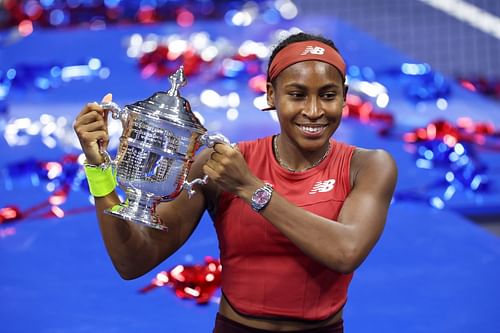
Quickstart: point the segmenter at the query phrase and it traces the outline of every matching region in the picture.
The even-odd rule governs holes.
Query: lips
[[[301,131],[303,133],[308,136],[312,136],[316,137],[321,135],[327,127],[327,125],[320,125],[316,124],[312,125],[301,124],[297,124],[297,125]]]

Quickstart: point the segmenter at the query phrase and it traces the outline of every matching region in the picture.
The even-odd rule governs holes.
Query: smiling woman
[[[373,151],[354,147],[331,139],[340,124],[346,99],[345,64],[333,42],[318,36],[299,33],[281,42],[272,53],[268,70],[267,99],[269,107],[264,110],[276,109],[281,130],[278,135],[239,144],[239,150],[246,162],[237,169],[249,170],[241,174],[242,182],[229,181],[225,173],[229,171],[229,155],[222,148],[205,167],[205,171],[225,190],[218,198],[215,225],[219,236],[223,269],[223,296],[214,332],[249,332],[258,329],[272,331],[299,331],[312,329],[316,332],[343,332],[342,310],[347,298],[347,291],[353,272],[367,256],[379,238],[384,225],[397,176],[395,163],[389,154],[381,150]],[[265,187],[274,189],[256,215],[248,211],[246,203],[252,202],[265,182]],[[260,279],[255,279],[255,271],[259,272]]]
[[[397,177],[396,165],[390,155],[382,150],[367,150],[333,140],[332,136],[339,126],[346,97],[345,76],[345,63],[332,42],[321,37],[301,33],[290,37],[279,44],[272,54],[268,73],[267,96],[270,109],[276,109],[281,129],[281,134],[240,143],[235,147],[225,144],[217,144],[197,155],[188,175],[189,180],[207,175],[210,182],[189,200],[184,191],[175,200],[158,204],[156,211],[168,232],[143,228],[127,222],[115,223],[118,218],[101,213],[120,201],[114,190],[95,196],[96,209],[106,247],[115,267],[123,278],[132,279],[147,273],[180,248],[190,236],[206,210],[210,211],[217,232],[222,266],[222,297],[213,332],[271,332],[276,331],[343,332],[342,310],[347,298],[347,291],[354,271],[368,255],[382,233]],[[89,164],[100,164],[99,144],[108,141],[106,114],[98,104],[92,103],[85,106],[75,121],[75,128]],[[101,168],[94,168],[101,180],[108,177]]]
[[[311,60],[294,64],[284,70],[274,82],[268,84],[268,103],[275,106],[278,111],[278,117],[282,133],[276,139],[276,149],[281,151],[279,163],[295,171],[303,171],[309,169],[327,154],[330,146],[329,142],[330,138],[339,126],[345,101],[343,97],[343,77],[333,66],[319,61]]]

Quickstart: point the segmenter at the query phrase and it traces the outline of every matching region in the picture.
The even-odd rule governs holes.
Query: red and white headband
[[[296,63],[311,60],[315,60],[324,62],[330,64],[339,70],[343,77],[345,77],[346,64],[340,54],[335,49],[328,45],[319,41],[312,40],[310,41],[296,42],[288,45],[278,52],[275,56],[269,68],[268,79],[271,82],[286,68]]]

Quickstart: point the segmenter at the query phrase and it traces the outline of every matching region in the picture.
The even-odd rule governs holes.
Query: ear
[[[266,86],[267,90],[267,102],[270,107],[275,107],[275,94],[274,89],[271,83],[269,82],[268,81]]]
[[[344,101],[343,103],[345,107],[347,100],[348,84],[346,83],[345,82],[343,92],[343,97]]]

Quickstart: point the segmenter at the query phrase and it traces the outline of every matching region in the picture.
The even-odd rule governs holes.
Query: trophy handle
[[[119,118],[122,122],[122,123],[126,122],[128,114],[128,112],[124,109],[120,108],[115,102],[109,102],[107,103],[103,103],[99,104],[102,108],[106,110],[110,110],[112,114],[112,118],[118,120]]]
[[[125,128],[126,120],[127,122],[128,113],[126,109],[123,109],[118,106],[119,105],[114,102],[109,102],[105,103],[100,103],[99,105],[105,110],[110,110],[111,112],[112,118],[116,120],[121,120],[122,124],[122,127]],[[103,148],[101,142],[99,142],[100,153],[102,154],[105,160],[106,161],[114,166],[114,165],[117,162],[113,159],[112,159],[108,152]]]
[[[215,144],[220,143],[231,145],[230,141],[223,135],[219,133],[210,135],[205,133],[200,138],[200,142],[204,145],[210,148],[214,147]],[[196,192],[192,187],[197,184],[202,185],[207,184],[208,180],[208,176],[206,175],[202,178],[196,178],[190,182],[184,181],[182,188],[186,190],[189,198],[191,198]]]
[[[206,175],[202,178],[197,178],[191,181],[192,182],[184,181],[184,182],[182,186],[182,189],[185,189],[187,191],[188,197],[190,200],[192,197],[196,192],[193,188],[195,184],[203,185],[207,184],[208,180],[208,176]]]
[[[219,133],[210,135],[205,133],[200,138],[200,142],[210,148],[214,147],[215,144],[220,143],[231,145],[230,141],[223,135]]]

